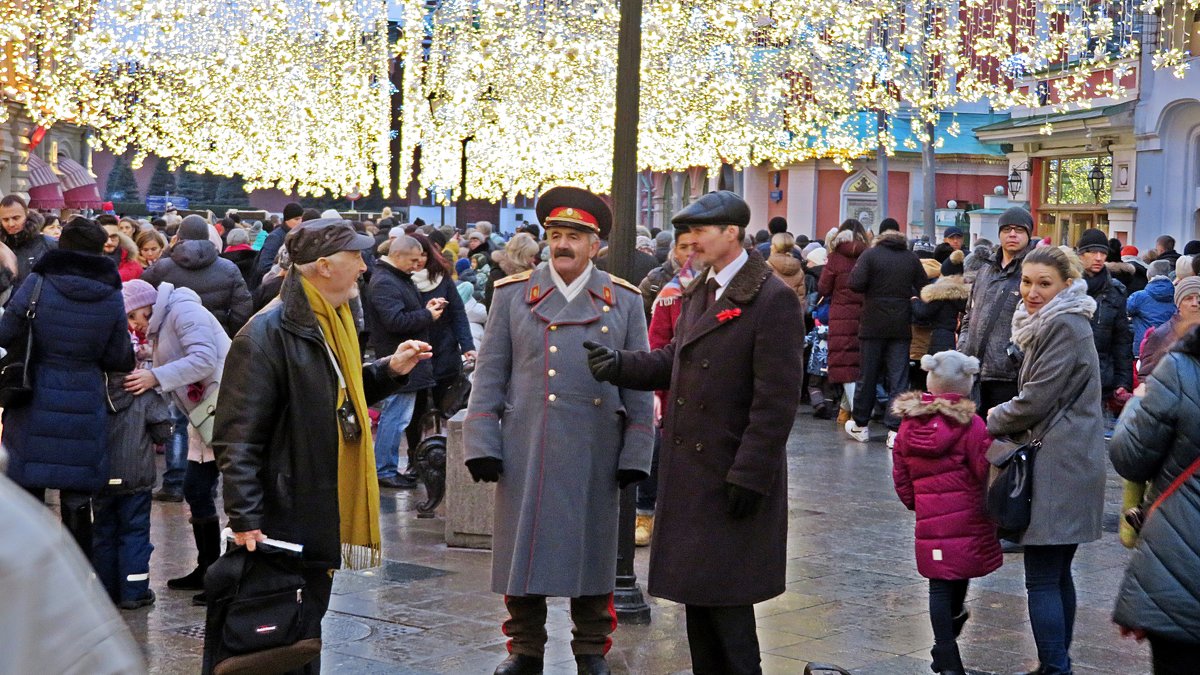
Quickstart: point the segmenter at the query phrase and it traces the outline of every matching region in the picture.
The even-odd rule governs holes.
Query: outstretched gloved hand
[[[588,350],[588,365],[594,378],[602,382],[615,380],[619,373],[620,367],[620,355],[618,351],[592,341],[585,341],[582,346]]]

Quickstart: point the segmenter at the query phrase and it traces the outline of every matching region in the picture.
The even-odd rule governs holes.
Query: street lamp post
[[[631,279],[637,217],[638,184],[637,157],[639,115],[642,0],[621,0],[617,59],[616,96],[612,185],[613,225],[609,241],[608,268],[611,273],[636,283],[641,281]],[[618,553],[614,604],[620,621],[630,624],[649,624],[650,610],[638,586],[634,568],[635,486],[622,490],[620,502]]]

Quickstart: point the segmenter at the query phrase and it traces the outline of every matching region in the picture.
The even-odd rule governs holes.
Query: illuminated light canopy
[[[247,189],[274,187],[303,194],[347,194],[356,185],[386,184],[388,169],[389,97],[386,6],[375,0],[0,0],[0,37],[12,57],[12,92],[4,88],[5,97],[23,104],[35,121],[45,125],[64,120],[95,128],[94,143],[118,153],[133,147],[137,164],[150,153],[213,174],[245,176]]]

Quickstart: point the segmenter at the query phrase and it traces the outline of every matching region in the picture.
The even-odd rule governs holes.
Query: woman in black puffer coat
[[[1191,476],[1161,502],[1161,506],[1148,515],[1120,589],[1113,617],[1123,632],[1150,639],[1154,675],[1194,673],[1200,660],[1200,586],[1196,582],[1196,572],[1200,567],[1200,482]],[[1200,458],[1200,332],[1193,328],[1157,366],[1148,381],[1145,396],[1130,400],[1119,422],[1110,445],[1110,458],[1118,473],[1130,481],[1153,482],[1146,499],[1154,500]]]

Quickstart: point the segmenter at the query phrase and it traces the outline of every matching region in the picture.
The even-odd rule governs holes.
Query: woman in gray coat
[[[1194,673],[1200,660],[1200,587],[1194,582],[1200,565],[1200,483],[1189,477],[1147,517],[1121,586],[1113,618],[1123,631],[1140,639],[1149,638],[1155,675]],[[1135,482],[1154,482],[1147,498],[1156,500],[1200,458],[1200,333],[1193,329],[1161,360],[1146,384],[1146,396],[1132,399],[1120,419],[1109,449],[1114,468],[1124,477]]]
[[[1044,443],[1035,460],[1031,523],[1019,538],[1025,549],[1024,561],[1029,614],[1040,662],[1039,675],[1072,673],[1069,651],[1072,638],[1076,601],[1070,566],[1078,545],[1100,538],[1105,480],[1104,424],[1101,415],[1099,366],[1089,321],[1097,305],[1088,295],[1079,260],[1069,250],[1051,247],[1032,250],[1023,261],[1020,286],[1022,302],[1013,315],[1012,343],[1025,354],[1018,378],[1019,395],[989,410],[987,428],[994,437],[1008,436],[1021,441],[1040,436]],[[1047,431],[1046,425],[1065,405],[1069,409],[1057,424]]]

